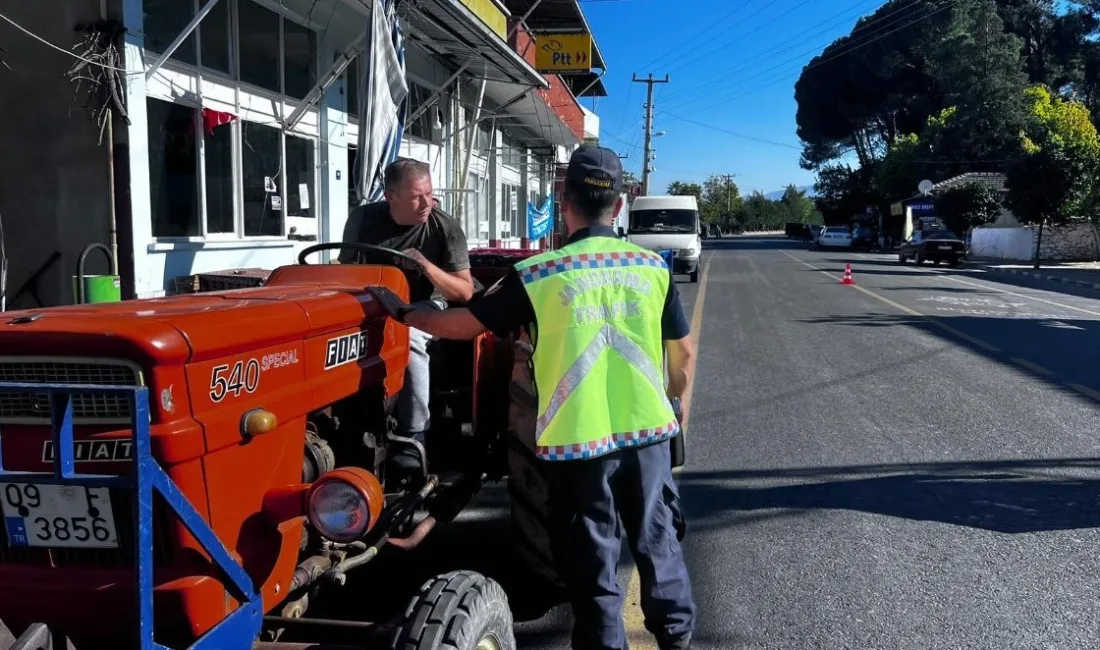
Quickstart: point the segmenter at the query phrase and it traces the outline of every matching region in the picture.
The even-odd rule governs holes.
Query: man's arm
[[[403,321],[409,326],[448,340],[471,340],[488,330],[467,308],[453,308],[442,311],[431,309],[416,309],[407,312]]]
[[[379,301],[390,316],[412,327],[446,339],[455,340],[471,340],[489,330],[505,339],[515,330],[534,321],[534,313],[519,276],[515,271],[510,271],[506,276],[486,290],[484,294],[467,308],[453,308],[442,311],[431,309],[412,309],[401,299],[384,287],[372,287],[367,290]]]
[[[694,370],[695,354],[694,344],[690,336],[675,340],[667,340],[664,345],[668,361],[668,367],[669,383],[667,389],[668,398],[683,398]]]
[[[474,295],[474,285],[470,270],[469,252],[465,234],[453,217],[441,213],[444,226],[445,245],[444,250],[444,259],[437,265],[425,259],[423,255],[405,251],[418,259],[426,275],[436,289],[449,301],[468,302]]]
[[[423,272],[436,289],[449,301],[467,302],[473,297],[474,287],[472,276],[468,268],[452,272],[448,272],[429,261],[418,251],[414,249],[409,249],[403,252],[415,258],[419,263]]]
[[[669,284],[662,320],[662,336],[664,340],[664,346],[668,361],[669,384],[666,391],[669,398],[682,398],[687,389],[694,369],[695,347],[690,335],[690,327],[682,308],[677,287],[673,279]]]

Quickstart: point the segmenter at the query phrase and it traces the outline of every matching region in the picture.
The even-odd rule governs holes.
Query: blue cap
[[[566,185],[578,190],[589,189],[599,189],[612,190],[617,192],[621,191],[623,172],[621,161],[618,155],[609,148],[589,145],[582,145],[572,154],[567,169],[565,180]]]

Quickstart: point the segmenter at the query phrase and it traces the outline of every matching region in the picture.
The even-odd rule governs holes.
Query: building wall
[[[0,157],[0,212],[4,249],[8,258],[7,309],[69,304],[73,301],[72,282],[81,249],[92,243],[110,244],[108,146],[99,143],[100,131],[82,107],[83,97],[74,104],[76,85],[64,76],[75,60],[34,41],[7,23],[0,22],[0,43],[4,48],[0,72],[0,139],[5,154]],[[2,4],[4,14],[33,33],[67,49],[78,41],[72,28],[79,23],[99,19],[99,0],[68,0],[64,2],[43,2],[39,0],[10,0]],[[87,269],[91,273],[105,273],[108,266],[100,251],[89,255]]]
[[[1034,256],[1038,228],[1031,226],[1018,227],[983,227],[974,230],[971,246],[972,255],[977,258],[1017,261],[1031,261]],[[1100,232],[1091,224],[1073,224],[1068,226],[1044,227],[1040,254],[1041,260],[1067,262],[1090,261],[1100,259]]]

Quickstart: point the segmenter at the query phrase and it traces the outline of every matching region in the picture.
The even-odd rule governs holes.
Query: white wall
[[[995,227],[982,227],[972,230],[971,253],[972,257],[1005,260],[1017,260],[1026,261],[1032,259],[1034,252],[1034,235],[1029,229],[1017,227],[1013,228]]]
[[[1024,227],[982,227],[974,230],[971,246],[972,255],[977,258],[1019,261],[1029,261],[1034,258],[1037,227],[1028,226]],[[1054,261],[1092,261],[1100,258],[1100,233],[1092,224],[1073,224],[1065,226],[1044,228],[1040,254],[1041,260]]]

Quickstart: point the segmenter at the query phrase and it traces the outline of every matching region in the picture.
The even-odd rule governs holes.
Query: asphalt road
[[[689,529],[685,549],[700,613],[694,649],[898,649],[1094,649],[1100,624],[1100,536],[1100,449],[1100,293],[959,269],[898,266],[893,256],[814,251],[780,237],[741,237],[708,242],[698,364],[687,441],[688,462],[679,478]],[[504,582],[516,604],[527,597],[508,558],[507,496],[492,488],[459,521],[439,531],[406,561],[423,573],[460,567],[480,570]],[[567,648],[570,622],[567,605],[529,615],[517,604],[517,638],[521,648]],[[703,284],[679,283],[689,319]],[[856,286],[838,282],[850,261]],[[623,564],[624,591],[632,568]]]

